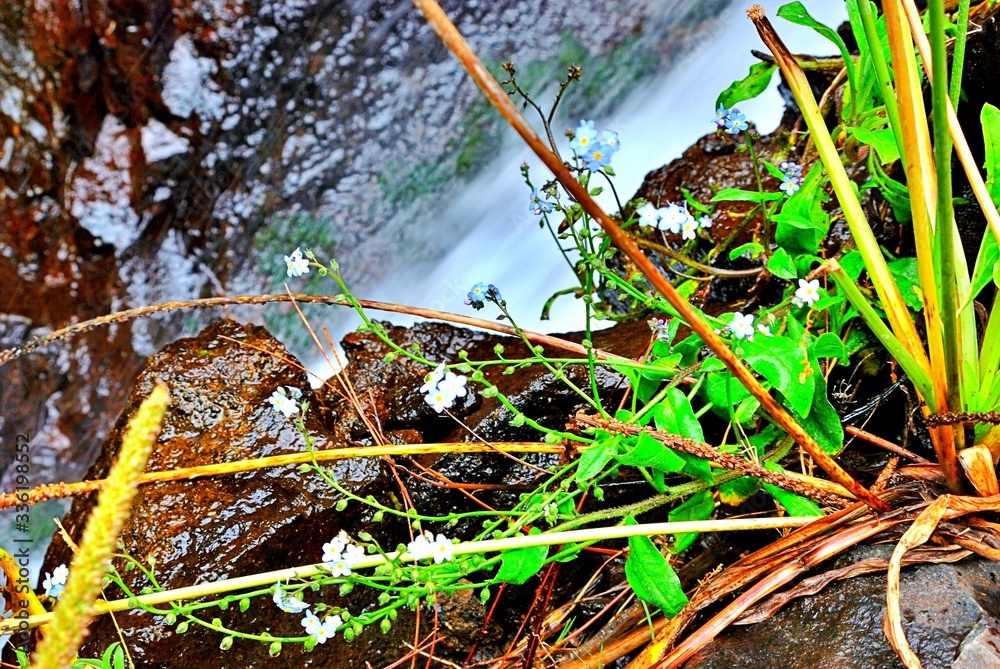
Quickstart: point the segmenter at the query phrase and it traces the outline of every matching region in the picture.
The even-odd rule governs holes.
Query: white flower
[[[810,281],[799,279],[799,286],[794,295],[793,302],[798,306],[808,305],[810,307],[820,299],[819,288],[819,281],[815,279]]]
[[[449,561],[453,559],[452,548],[452,542],[442,534],[438,534],[435,539],[430,545],[431,553],[437,565],[445,561]]]
[[[301,248],[297,248],[290,256],[284,256],[288,277],[297,277],[309,273],[309,261],[302,256]]]
[[[339,558],[331,562],[324,562],[325,566],[330,570],[331,576],[336,577],[348,576],[351,575],[351,567],[344,558],[343,556],[339,556]]]
[[[661,218],[659,211],[650,203],[648,202],[635,211],[637,212],[639,225],[644,226],[657,228]]]
[[[267,400],[275,410],[289,418],[299,412],[299,407],[296,401],[286,395],[284,389],[279,387]]]
[[[415,562],[432,556],[432,543],[433,535],[428,531],[418,534],[416,538],[407,544],[407,552]]]
[[[338,545],[336,541],[325,543],[323,546],[324,554],[323,552],[322,562],[331,564],[341,560],[342,556],[342,546]]]
[[[467,378],[463,375],[457,375],[448,371],[444,378],[438,384],[438,390],[454,398],[460,397],[464,397],[466,393],[466,386]]]
[[[437,413],[441,413],[444,409],[449,408],[454,404],[454,396],[439,389],[435,389],[426,396],[425,400]]]
[[[738,339],[746,338],[748,341],[752,341],[754,333],[753,319],[752,315],[745,315],[737,311],[729,325],[729,328],[733,335]]]
[[[425,375],[424,379],[425,383],[419,388],[420,392],[425,394],[436,390],[439,383],[442,379],[444,379],[447,372],[445,364],[441,363],[436,369]]]
[[[306,630],[310,635],[316,637],[318,643],[325,643],[326,640],[333,637],[336,631],[342,623],[342,618],[338,615],[326,617],[321,625],[316,625],[312,631]]]
[[[773,336],[770,330],[770,326],[760,323],[762,324],[758,324],[757,329],[759,332],[767,336]]]
[[[64,563],[55,568],[51,574],[47,573],[42,585],[47,596],[54,598],[58,598],[63,593],[69,572]]]
[[[707,215],[703,215],[698,219],[698,223],[701,228],[710,228],[712,225],[712,221],[711,217]]]
[[[698,228],[698,223],[694,218],[688,217],[684,222],[682,226],[682,239],[696,239],[696,232]]]
[[[282,590],[280,583],[276,583],[272,599],[277,606],[282,610],[288,613],[299,613],[307,609],[309,605],[305,603],[300,599]]]
[[[661,223],[660,228],[676,234],[681,232],[682,227],[690,216],[686,209],[674,203],[669,203],[667,207],[660,208],[658,211],[661,217]]]
[[[290,395],[293,399],[297,400],[302,398],[302,391],[296,387],[290,386],[285,386],[288,395]]]
[[[361,546],[354,544],[348,544],[343,551],[342,559],[345,564],[352,568],[366,558],[365,551]]]
[[[315,636],[317,631],[321,628],[322,624],[316,615],[312,611],[307,611],[305,615],[301,620],[301,623],[307,633],[311,636]]]

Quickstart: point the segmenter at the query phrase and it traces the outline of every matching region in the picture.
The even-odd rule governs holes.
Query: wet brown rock
[[[820,593],[794,602],[767,620],[752,626],[729,628],[685,665],[686,669],[756,669],[763,666],[779,669],[870,669],[874,667],[892,669],[904,667],[886,640],[882,626],[885,610],[885,574],[866,575],[831,584]],[[997,618],[1000,611],[1000,565],[974,556],[954,564],[920,565],[903,569],[901,581],[902,623],[910,644],[926,669],[950,669],[997,666]],[[855,548],[847,560],[852,562],[870,557],[889,558],[891,546]],[[987,658],[984,664],[969,664],[978,658]]]

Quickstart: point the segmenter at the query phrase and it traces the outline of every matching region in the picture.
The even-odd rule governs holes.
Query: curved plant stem
[[[873,508],[882,511],[888,511],[887,505],[852,478],[770,394],[687,300],[683,298],[643,253],[632,239],[596,203],[583,185],[576,180],[571,172],[545,144],[469,46],[458,30],[435,0],[414,0],[414,4],[422,12],[437,34],[472,76],[485,95],[549,169],[564,188],[601,227],[611,242],[632,261],[656,290],[662,294],[677,313],[760,403],[776,424],[786,431],[831,477]]]
[[[77,334],[102,326],[136,319],[165,311],[237,305],[256,305],[285,302],[316,303],[352,308],[352,304],[342,295],[275,294],[265,295],[230,296],[171,302],[121,311],[71,325],[17,347],[0,351],[0,366],[44,346]],[[364,308],[374,310],[412,315],[485,329],[516,337],[518,333],[513,327],[494,321],[436,310],[371,300],[355,300]],[[589,350],[581,345],[550,335],[523,330],[523,334],[532,342],[587,356]],[[598,360],[613,360],[630,361],[630,359],[593,348],[592,353]]]

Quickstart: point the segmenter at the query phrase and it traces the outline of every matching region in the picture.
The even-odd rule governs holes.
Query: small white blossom
[[[301,620],[301,623],[307,634],[311,636],[315,636],[316,631],[319,630],[322,624],[317,616],[311,611],[307,611],[305,615]]]
[[[453,557],[451,541],[442,534],[438,534],[430,546],[435,563],[439,564],[445,561],[451,561]]]
[[[635,211],[637,212],[639,225],[649,227],[658,228],[661,217],[659,211],[650,203],[648,202]]]
[[[766,336],[773,336],[768,325],[762,323],[757,325],[757,329],[760,333]]]
[[[345,548],[342,555],[342,561],[352,568],[365,559],[365,550],[361,546],[354,544],[348,544]]]
[[[267,400],[275,410],[289,418],[299,412],[299,407],[296,401],[286,395],[284,389],[278,388]]]
[[[701,228],[710,228],[712,225],[712,221],[711,217],[707,215],[703,215],[698,219],[698,223]]]
[[[449,394],[444,392],[439,389],[437,389],[425,396],[425,400],[437,413],[441,413],[445,409],[450,408],[454,402],[454,397]]]
[[[286,267],[288,277],[297,277],[309,273],[309,261],[302,256],[301,248],[297,248],[291,255],[284,256]]]
[[[450,395],[454,398],[460,397],[464,397],[466,393],[466,386],[467,378],[463,375],[457,375],[451,372],[447,372],[444,378],[438,384],[438,389],[444,393]]]
[[[728,326],[733,335],[738,339],[746,338],[748,341],[752,341],[754,333],[753,319],[752,315],[745,315],[740,312],[735,312],[732,320]]]
[[[45,594],[51,597],[56,598],[60,597],[64,590],[69,575],[69,571],[65,564],[61,564],[53,570],[51,574],[47,573],[42,585],[45,591]]]
[[[425,394],[434,391],[437,387],[440,381],[445,378],[447,371],[445,364],[441,363],[436,369],[425,375],[424,379],[425,383],[419,388],[420,392]]]
[[[416,538],[407,544],[407,553],[412,557],[415,562],[432,556],[432,543],[433,535],[428,531],[418,534]]]
[[[799,286],[794,295],[793,302],[798,306],[808,305],[810,307],[820,299],[819,288],[819,281],[815,279],[810,281],[799,279]]]
[[[692,240],[696,238],[696,233],[699,226],[696,220],[689,216],[682,225],[682,238]]]
[[[288,395],[293,399],[297,400],[302,398],[302,391],[294,386],[285,386]]]
[[[299,613],[309,608],[309,605],[305,603],[300,599],[282,590],[280,583],[276,583],[272,599],[277,606],[282,610],[288,613]]]
[[[328,562],[324,562],[325,566],[330,570],[331,576],[336,577],[348,576],[351,575],[351,564],[350,566],[341,554],[336,561]]]
[[[318,643],[323,643],[334,636],[336,631],[342,625],[342,618],[338,615],[325,617],[322,624],[314,626],[313,631],[307,630],[307,633],[316,638]]]
[[[674,203],[669,203],[667,207],[663,207],[658,210],[661,218],[661,223],[660,228],[676,234],[681,232],[683,226],[690,216],[686,208]]]

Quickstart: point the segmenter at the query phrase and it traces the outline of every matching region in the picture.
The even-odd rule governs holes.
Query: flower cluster
[[[780,168],[782,175],[782,182],[779,188],[789,196],[795,193],[801,186],[804,180],[802,176],[802,167],[794,162],[782,162]]]
[[[618,135],[614,131],[604,130],[599,136],[593,121],[581,120],[578,128],[574,131],[573,138],[570,142],[570,148],[586,162],[588,170],[595,172],[610,164],[612,156],[620,147]]]
[[[300,408],[297,402],[302,396],[302,392],[297,388],[290,386],[278,387],[267,400],[272,406],[274,410],[289,418],[299,412]]]
[[[324,564],[330,571],[332,576],[337,577],[350,575],[352,569],[365,558],[365,551],[361,546],[352,543],[346,532],[342,531],[331,541],[323,545],[324,554],[322,560]]]
[[[419,561],[424,559],[433,558],[436,564],[453,560],[452,542],[442,534],[437,534],[436,539],[430,531],[425,531],[407,544],[407,551],[414,561]]]
[[[300,248],[297,248],[290,256],[285,254],[284,259],[288,277],[297,277],[309,273],[309,261],[304,257]]]
[[[492,284],[485,284],[481,282],[474,285],[467,295],[464,304],[473,306],[474,309],[478,310],[484,308],[486,299],[504,307],[505,303],[498,289]]]
[[[323,643],[334,636],[336,631],[343,623],[341,616],[337,615],[327,616],[321,621],[317,616],[310,611],[307,611],[301,622],[307,634],[315,638],[318,643]]]
[[[745,339],[752,342],[756,332],[767,336],[773,336],[768,325],[760,322],[755,329],[752,315],[739,312],[735,312],[732,319],[727,328],[732,335],[738,340]],[[716,330],[717,334],[721,333],[721,330]]]
[[[676,234],[681,234],[683,239],[695,239],[698,228],[711,228],[711,219],[707,215],[697,219],[690,213],[686,203],[669,203],[664,207],[656,208],[652,203],[648,202],[635,211],[640,225],[654,228]]]
[[[795,293],[792,302],[798,307],[807,306],[811,307],[820,299],[819,286],[819,281],[815,279],[810,281],[804,279],[800,279],[798,288]]]
[[[735,107],[727,109],[721,103],[716,111],[716,116],[713,121],[717,127],[724,128],[726,133],[736,135],[748,129],[748,125],[745,115]]]
[[[443,363],[434,370],[425,375],[424,382],[419,391],[425,395],[425,400],[437,413],[441,413],[444,409],[452,407],[456,398],[465,396],[467,391],[466,386],[467,378],[463,375],[458,375],[447,370],[445,364]]]
[[[539,194],[538,190],[533,188],[530,199],[529,208],[530,212],[536,215],[540,215],[552,213],[554,207],[553,203],[543,199],[543,195]]]
[[[65,564],[60,564],[50,575],[47,571],[46,576],[42,584],[46,595],[53,598],[59,598],[63,592],[69,575],[69,571]]]

